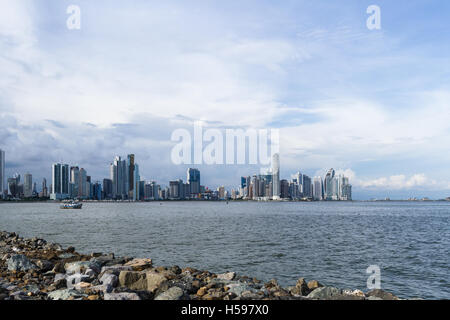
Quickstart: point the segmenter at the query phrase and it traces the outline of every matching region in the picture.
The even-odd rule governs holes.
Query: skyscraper
[[[72,166],[74,167],[70,167],[70,197],[73,198],[77,198],[79,195],[79,167],[77,166]]]
[[[125,160],[121,160],[121,156],[116,156],[113,162],[110,166],[110,178],[112,182],[112,197],[115,199],[126,199],[128,194],[128,177],[127,164]]]
[[[52,185],[51,196],[50,196],[52,200],[56,200],[65,199],[69,197],[69,168],[68,164],[60,164],[56,163],[52,165]]]
[[[272,158],[272,176],[273,194],[272,199],[276,200],[280,199],[281,190],[280,187],[280,167],[279,154],[275,153]]]
[[[32,179],[32,175],[28,173],[27,172],[24,176],[24,197],[28,198],[33,196],[33,186]]]
[[[332,168],[330,169],[329,169],[325,177],[324,182],[324,196],[325,200],[333,200],[334,189],[334,185],[333,181],[335,176],[335,172],[333,168]]]
[[[197,169],[193,168],[189,168],[188,170],[187,168],[187,182],[189,185],[189,193],[192,195],[196,195],[200,193],[200,171]]]
[[[323,200],[323,182],[321,177],[319,176],[317,176],[313,178],[313,199],[316,200]]]
[[[135,200],[134,196],[135,182],[135,155],[130,153],[127,157],[127,161],[128,181],[128,189],[127,194],[128,192],[128,198],[131,199]]]
[[[5,170],[5,151],[4,151],[0,149],[0,198],[5,198],[5,189],[7,189],[6,183]]]

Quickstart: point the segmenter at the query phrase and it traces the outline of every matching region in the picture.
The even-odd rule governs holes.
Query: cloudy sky
[[[450,2],[444,0],[352,1],[262,1],[88,1],[0,0],[0,148],[6,151],[6,175],[30,172],[39,184],[43,177],[51,178],[51,163],[60,161],[84,167],[94,180],[101,180],[109,174],[109,164],[115,155],[135,153],[143,179],[166,183],[169,179],[184,178],[187,165],[174,165],[169,157],[174,144],[171,133],[180,127],[191,130],[194,122],[200,120],[209,128],[276,128],[280,130],[281,176],[287,178],[297,170],[315,176],[332,167],[350,176],[354,198],[428,196],[434,198],[450,196],[450,45]],[[240,176],[259,173],[259,165],[201,165],[202,183],[212,187],[238,185]],[[381,7],[381,30],[369,30],[366,25],[368,6],[373,4]],[[73,4],[81,8],[81,29],[67,29],[67,7]]]

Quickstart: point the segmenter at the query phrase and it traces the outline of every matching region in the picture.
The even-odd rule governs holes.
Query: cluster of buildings
[[[352,200],[352,187],[349,183],[349,178],[342,175],[336,175],[334,169],[329,169],[324,179],[318,175],[312,179],[307,175],[299,172],[295,173],[289,180],[279,178],[279,162],[273,161],[275,165],[273,169],[264,174],[242,177],[238,193],[232,191],[232,198],[238,198],[256,200],[277,200],[281,199],[298,200]]]
[[[12,177],[8,178],[5,185],[5,152],[0,149],[0,184],[1,196],[14,199],[23,198],[49,198],[53,200],[75,199],[88,200],[116,200],[139,201],[164,200],[190,200],[194,199],[213,200],[239,199],[252,200],[352,200],[352,188],[347,177],[340,175],[336,175],[334,170],[330,169],[324,177],[316,177],[312,179],[308,176],[299,172],[291,176],[290,180],[280,179],[280,163],[278,154],[273,155],[271,168],[264,174],[242,177],[239,188],[228,192],[223,185],[214,190],[209,189],[201,184],[200,171],[195,168],[187,168],[186,181],[180,179],[169,181],[169,185],[163,187],[155,181],[145,181],[140,179],[139,166],[136,162],[134,154],[130,154],[124,159],[117,155],[111,163],[109,167],[110,176],[102,181],[93,181],[84,168],[61,163],[53,163],[52,168],[52,175],[50,187],[47,187],[47,180],[43,178],[41,191],[37,193],[37,186],[30,173],[26,173],[21,182],[21,175],[17,173]]]

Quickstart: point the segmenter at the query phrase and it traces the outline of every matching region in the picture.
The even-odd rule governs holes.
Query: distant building
[[[56,200],[65,199],[69,197],[69,168],[68,164],[56,163],[52,165],[52,188],[50,196],[52,200]]]
[[[6,186],[5,167],[5,151],[4,151],[0,149],[0,198],[4,199],[6,197],[5,190],[8,189],[7,184]]]
[[[194,168],[188,168],[187,171],[187,182],[189,185],[189,197],[191,197],[191,195],[198,195],[200,192],[200,182],[201,184],[200,177],[200,172],[198,169]]]
[[[281,194],[280,181],[280,165],[279,154],[275,153],[272,158],[272,178],[273,190],[273,194],[272,198],[275,200],[279,199]]]
[[[323,181],[321,177],[319,176],[313,178],[313,185],[312,183],[313,189],[313,199],[316,200],[323,200]]]
[[[24,196],[25,198],[29,198],[33,196],[33,189],[32,174],[26,173],[24,176]]]

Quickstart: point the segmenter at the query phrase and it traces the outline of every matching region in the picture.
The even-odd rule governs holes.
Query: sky
[[[450,2],[442,0],[354,1],[200,1],[64,1],[18,1],[0,0],[0,148],[6,152],[6,175],[30,172],[38,185],[44,176],[50,181],[52,163],[60,161],[85,168],[94,181],[109,177],[109,165],[115,156],[135,153],[142,180],[155,180],[164,185],[170,180],[185,177],[187,168],[194,165],[176,165],[171,160],[171,151],[176,143],[170,139],[175,129],[183,128],[192,131],[194,122],[202,121],[205,128],[279,129],[281,177],[288,178],[297,171],[313,176],[323,175],[329,167],[349,176],[355,199],[424,197],[439,198],[450,196],[450,72]],[[201,165],[202,184],[215,188],[221,185],[231,188],[239,185],[240,176],[260,173],[260,165]],[[381,29],[369,30],[365,24],[370,15],[366,11],[370,5],[380,6]],[[71,5],[80,7],[80,29],[69,29],[67,8]]]

